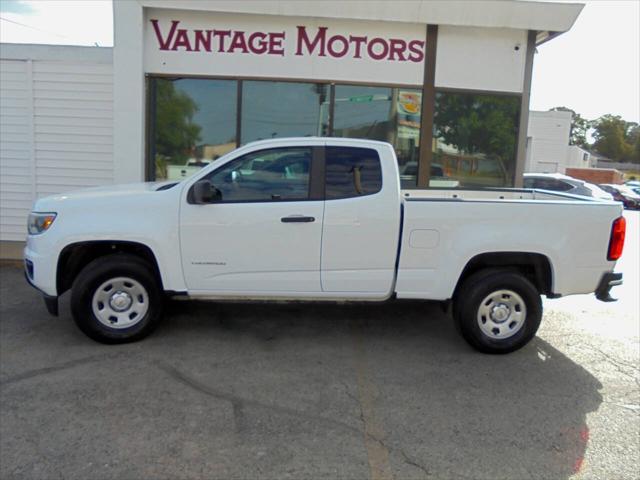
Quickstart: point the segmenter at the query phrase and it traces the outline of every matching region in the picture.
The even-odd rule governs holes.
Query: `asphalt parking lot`
[[[545,316],[537,338],[523,350],[504,356],[487,356],[469,349],[437,304],[415,302],[378,305],[224,304],[172,302],[168,317],[152,337],[133,345],[103,346],[88,339],[73,325],[65,296],[58,319],[48,315],[38,294],[26,285],[20,268],[6,264],[0,268],[0,478],[56,479],[251,478],[492,479],[637,478],[640,470],[640,400],[639,213],[629,213],[627,246],[619,268],[625,275],[625,284],[612,292],[621,301],[606,305],[587,295],[545,302]]]

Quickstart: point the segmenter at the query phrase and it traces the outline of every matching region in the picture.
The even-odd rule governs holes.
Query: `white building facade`
[[[24,223],[32,201],[39,196],[85,186],[153,180],[178,180],[241,144],[264,138],[292,136],[342,136],[385,140],[396,148],[404,188],[426,188],[445,176],[467,187],[519,185],[525,167],[530,83],[535,46],[571,28],[583,5],[491,0],[464,2],[438,1],[280,1],[266,2],[139,0],[114,2],[114,49],[1,46],[2,64],[2,111],[2,212],[0,240],[24,240]]]
[[[2,45],[0,55],[0,241],[24,241],[26,234],[26,219],[34,201],[40,197],[80,188],[113,183],[114,177],[113,144],[113,73],[112,48],[68,47],[37,45]]]
[[[570,145],[571,125],[572,113],[563,111],[531,111],[529,116],[528,129],[527,149],[525,171],[533,173],[559,173],[564,174],[567,168],[590,168],[595,167],[595,160],[588,151],[574,145]]]

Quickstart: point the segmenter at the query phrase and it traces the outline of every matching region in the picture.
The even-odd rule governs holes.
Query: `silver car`
[[[613,200],[612,195],[595,185],[566,175],[555,173],[525,173],[523,184],[525,188],[532,188],[556,191],[591,197],[603,200]]]

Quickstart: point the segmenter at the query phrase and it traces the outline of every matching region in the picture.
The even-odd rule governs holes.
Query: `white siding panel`
[[[37,130],[40,126],[61,126],[80,127],[84,126],[87,127],[91,126],[108,128],[112,132],[112,119],[106,116],[103,118],[88,118],[66,117],[58,117],[42,115],[37,115],[35,119],[35,125]],[[38,132],[42,133],[42,128]]]
[[[21,60],[0,60],[0,64],[2,67],[2,73],[11,73],[18,72],[26,75],[27,69],[26,62]]]
[[[32,161],[30,156],[31,144],[30,128],[31,116],[28,62],[15,60],[0,60],[0,190],[3,194],[0,198],[0,240],[21,240],[25,238],[26,219],[25,212],[30,209],[33,199]]]
[[[22,124],[0,123],[0,132],[3,136],[7,134],[22,134],[27,135],[30,131],[26,124]]]
[[[2,133],[0,140],[0,240],[24,240],[26,233],[26,218],[34,200],[40,197],[113,182],[113,84],[112,65],[97,58],[95,64],[87,60],[85,51],[80,58],[68,47],[60,47],[60,55],[56,55],[56,61],[37,59],[31,60],[0,60],[0,126]]]
[[[84,159],[80,161],[74,160],[62,160],[58,159],[54,160],[46,160],[38,156],[38,167],[44,168],[65,169],[71,169],[75,171],[80,169],[91,170],[99,170],[111,173],[110,171],[111,165],[111,161],[95,161],[87,159]]]
[[[0,189],[4,189],[7,185],[20,185],[24,188],[32,184],[32,176],[26,171],[24,175],[6,174],[2,173],[0,183]]]
[[[45,150],[63,152],[82,152],[90,154],[95,152],[102,153],[112,153],[112,145],[101,145],[65,142],[41,142],[37,144],[37,148]]]
[[[96,75],[103,75],[108,77],[112,76],[112,64],[81,64],[69,62],[46,62],[42,61],[34,63],[34,73],[37,74],[43,73],[56,74],[73,74]]]
[[[38,142],[39,147],[43,148],[44,143],[53,143],[60,144],[58,143],[78,144],[101,145],[112,145],[112,140],[111,135],[92,135],[77,133],[70,133],[68,132],[64,134],[56,133],[35,133],[36,142]]]
[[[85,100],[79,99],[70,100],[66,99],[39,98],[35,98],[35,106],[38,111],[41,108],[52,108],[65,110],[70,108],[84,110],[97,110],[112,111],[112,102],[106,101]]]
[[[18,81],[4,80],[0,78],[2,82],[2,86],[1,86],[0,90],[5,91],[24,91],[26,85],[22,82]]]
[[[42,99],[71,100],[82,100],[108,102],[111,108],[112,106],[112,92],[110,91],[105,92],[97,91],[58,90],[49,88],[43,93],[41,90],[35,97],[37,100]]]
[[[88,84],[106,84],[111,82],[112,80],[111,76],[101,75],[75,74],[69,74],[35,73],[34,71],[34,79],[36,82],[43,81],[55,83],[65,83],[70,82]]]
[[[112,156],[111,152],[103,153],[92,152],[88,154],[84,152],[72,152],[44,150],[37,150],[38,161],[45,160],[59,161],[60,160],[71,160],[84,162],[88,160],[93,160],[108,163],[112,163]]]
[[[51,178],[58,177],[66,179],[70,179],[71,178],[78,181],[85,180],[89,177],[94,181],[101,180],[112,180],[112,176],[111,172],[101,169],[88,172],[80,168],[65,168],[58,166],[51,168],[37,166],[37,174],[40,181],[44,182],[44,178]]]
[[[55,82],[42,80],[34,82],[35,87],[40,90],[79,92],[113,92],[113,86],[110,80],[103,83],[84,84],[76,81],[68,82]]]
[[[73,134],[103,136],[112,137],[112,129],[109,125],[104,127],[98,126],[88,126],[85,124],[81,124],[73,126],[54,124],[44,124],[38,121],[37,120],[35,127],[35,135],[41,134],[45,135],[50,134],[57,134],[64,135]],[[15,131],[15,133],[22,133],[19,131]]]

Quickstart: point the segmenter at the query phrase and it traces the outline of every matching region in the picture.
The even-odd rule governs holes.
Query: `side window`
[[[249,153],[227,164],[208,175],[207,179],[221,192],[221,202],[266,202],[288,200],[305,200],[309,198],[309,176],[312,153],[311,147],[277,148]]]
[[[328,146],[325,151],[326,164],[325,169],[325,195],[327,200],[355,197],[374,194],[380,191],[382,187],[382,176],[380,160],[376,150],[367,148]]]
[[[556,186],[555,185],[555,190],[560,191],[569,191],[575,188],[574,185],[572,185],[566,182],[558,180]]]

